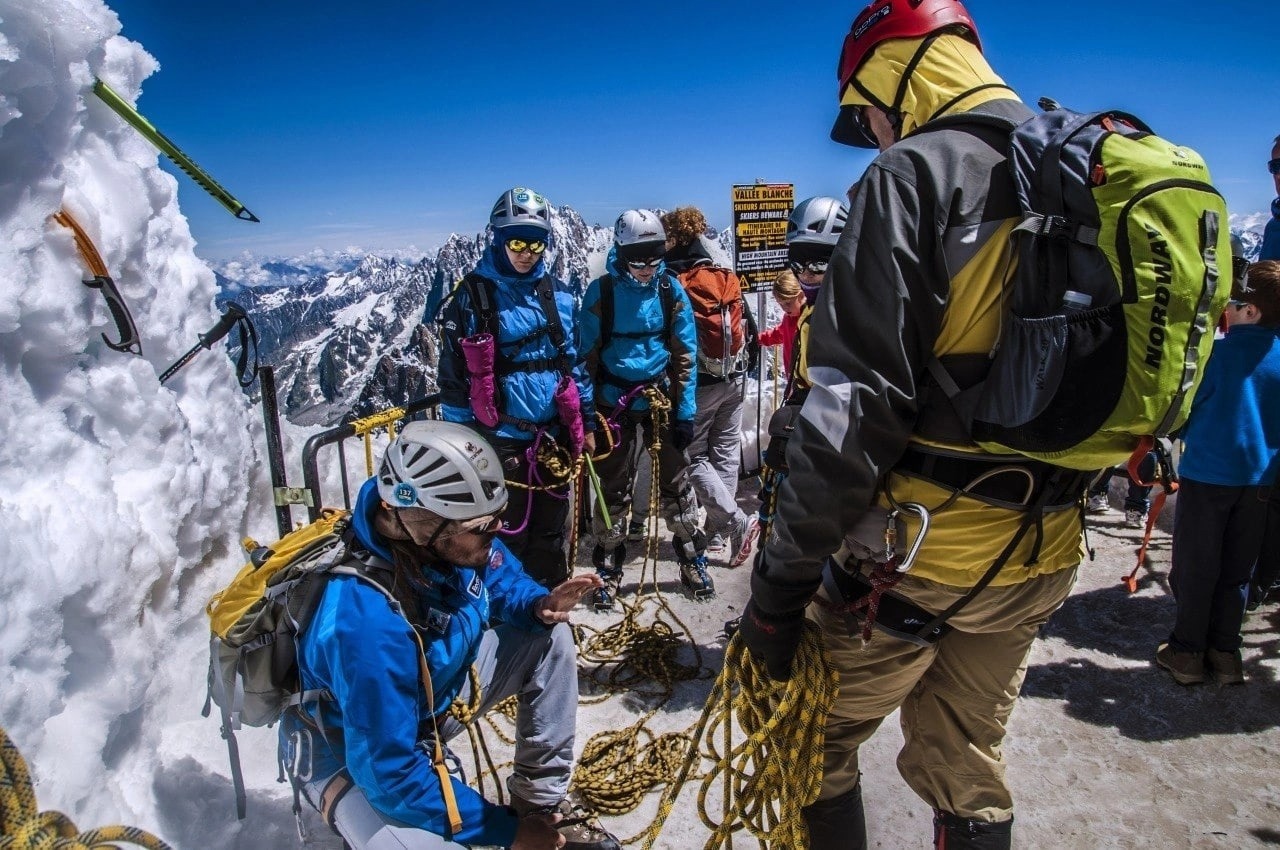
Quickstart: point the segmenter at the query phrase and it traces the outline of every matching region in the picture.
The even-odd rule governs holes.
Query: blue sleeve
[[[495,540],[493,552],[485,577],[486,586],[489,593],[491,620],[506,623],[527,631],[544,631],[552,627],[542,622],[534,613],[536,603],[548,594],[547,589],[537,583],[526,573],[517,557],[499,540]]]
[[[589,284],[583,298],[579,312],[577,325],[579,362],[575,368],[575,378],[579,383],[579,389],[581,394],[583,384],[591,387],[592,409],[589,426],[594,430],[597,425],[594,412],[595,408],[593,377],[599,362],[600,322],[599,310],[600,288],[600,280],[596,279]],[[587,410],[584,404],[584,418]]]
[[[672,323],[673,343],[672,347],[671,370],[672,387],[677,399],[675,417],[676,421],[693,421],[696,411],[696,366],[697,336],[692,307],[683,286],[673,280],[672,287],[675,298]]]
[[[470,298],[460,282],[455,289],[441,319],[439,362],[437,380],[442,399],[442,417],[447,421],[467,423],[474,422],[475,418],[470,406],[469,384],[465,361],[460,346],[460,341],[474,332],[469,310]]]
[[[417,747],[417,718],[428,716],[419,679],[418,649],[407,622],[392,611],[384,595],[354,579],[336,579],[325,593],[341,594],[324,608],[331,613],[315,625],[321,630],[314,633],[318,666],[326,668],[325,682],[341,712],[347,769],[374,808],[394,819],[438,835],[448,836],[448,819],[440,782],[428,755]],[[509,846],[514,839],[518,819],[510,809],[490,803],[469,786],[451,779],[464,826],[452,839],[465,844]]]

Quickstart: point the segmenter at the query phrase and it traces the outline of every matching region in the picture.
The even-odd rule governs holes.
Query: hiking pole
[[[602,516],[606,528],[612,528],[613,524],[606,503],[601,484],[595,469],[594,464],[589,453],[584,453],[586,465]]]
[[[93,89],[95,94],[118,115],[164,153],[183,171],[238,219],[256,222],[261,221],[181,150],[117,93],[98,78]]]
[[[94,279],[82,281],[87,287],[100,290],[116,325],[120,339],[113,343],[105,333],[101,335],[104,343],[113,350],[132,353],[141,356],[142,352],[138,331],[129,310],[108,271],[96,247],[82,227],[65,208],[51,216],[55,221],[71,230],[77,250]]]
[[[247,320],[247,313],[236,302],[228,302],[225,311],[216,324],[206,333],[198,336],[199,342],[185,353],[161,374],[159,382],[163,384],[197,355],[202,350],[210,350],[212,346],[226,336],[233,326],[242,319]]]

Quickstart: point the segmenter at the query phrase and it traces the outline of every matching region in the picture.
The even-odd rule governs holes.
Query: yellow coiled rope
[[[0,727],[0,850],[91,850],[95,848],[115,848],[114,842],[125,842],[153,850],[171,850],[170,845],[146,831],[128,826],[111,826],[80,832],[67,816],[57,811],[39,812],[34,791],[26,762],[4,729]]]
[[[691,736],[693,741],[677,774],[660,801],[656,818],[644,836],[643,850],[652,849],[685,781],[698,758],[709,759],[713,766],[702,776],[698,798],[699,816],[712,833],[703,850],[733,847],[733,833],[744,829],[764,848],[802,850],[809,845],[800,810],[815,801],[821,786],[826,721],[836,694],[839,676],[824,655],[817,626],[806,623],[789,682],[776,682],[767,675],[763,665],[752,658],[737,634],[728,644],[723,667]],[[708,801],[718,795],[721,803],[719,821],[711,816]]]

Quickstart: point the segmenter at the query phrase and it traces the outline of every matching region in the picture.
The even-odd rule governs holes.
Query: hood
[[[518,275],[506,259],[505,250],[499,242],[493,240],[485,249],[475,270],[477,274],[501,284],[530,286],[546,273],[546,252],[541,256],[528,274]]]
[[[386,561],[391,562],[393,557],[390,551],[373,529],[373,517],[381,502],[381,498],[378,493],[376,476],[368,479],[360,489],[352,513],[352,527],[356,537],[367,549]]]
[[[606,271],[614,277],[614,279],[626,285],[638,288],[645,288],[654,286],[666,272],[667,268],[666,262],[660,263],[653,278],[647,283],[643,283],[632,276],[626,264],[618,259],[616,246],[611,246],[606,261]]]
[[[704,243],[704,237],[700,237],[685,245],[675,245],[664,254],[664,265],[676,274],[681,273],[698,265],[711,264],[713,260],[707,247]]]
[[[908,136],[929,121],[944,115],[969,110],[980,104],[994,100],[1018,100],[1017,96],[992,69],[976,46],[962,36],[945,34],[934,39],[910,76],[900,107],[903,121],[899,138]],[[892,105],[897,97],[899,81],[925,38],[889,40],[878,46],[856,75],[857,82],[883,104]],[[867,97],[850,84],[841,101],[842,106],[871,104]]]

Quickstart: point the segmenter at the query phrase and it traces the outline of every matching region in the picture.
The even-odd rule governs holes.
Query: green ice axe
[[[612,523],[600,481],[597,474],[591,457],[589,453],[585,453],[584,455],[588,472],[606,528],[612,528]]]
[[[117,93],[101,80],[95,80],[94,93],[115,112],[170,158],[176,165],[220,203],[238,219],[256,222],[261,221],[181,150]]]

